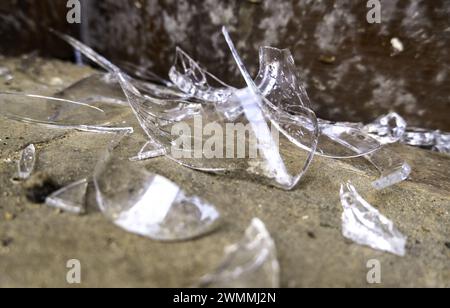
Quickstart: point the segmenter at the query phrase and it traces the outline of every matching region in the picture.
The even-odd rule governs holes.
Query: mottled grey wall
[[[450,59],[449,55],[450,39],[450,0],[382,0],[382,24],[371,25],[366,22],[366,1],[345,0],[329,1],[305,0],[230,0],[177,1],[173,0],[84,0],[84,23],[81,30],[82,39],[112,59],[126,59],[148,67],[162,75],[166,75],[172,61],[175,45],[181,46],[221,78],[237,85],[242,82],[238,75],[236,67],[220,34],[220,25],[227,25],[252,73],[257,71],[259,45],[268,45],[291,49],[299,69],[303,75],[315,107],[321,117],[337,120],[368,121],[383,113],[394,110],[405,116],[410,124],[415,125],[450,130]],[[395,37],[404,43],[405,51],[394,56],[390,41]],[[329,64],[319,58],[332,58],[336,59]]]

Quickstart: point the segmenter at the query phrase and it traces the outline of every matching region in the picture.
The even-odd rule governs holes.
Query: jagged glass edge
[[[342,230],[343,236],[361,245],[368,246],[374,249],[388,252],[400,256],[405,256],[406,252],[405,248],[407,239],[395,226],[392,221],[383,216],[377,209],[373,207],[364,199],[359,194],[354,186],[349,182],[345,185],[341,185],[340,195],[341,199],[341,204],[344,210],[342,217]],[[373,230],[377,228],[372,221],[368,221],[368,218],[363,216],[363,213],[356,211],[356,205],[348,203],[346,196],[350,194],[352,199],[364,208],[365,214],[369,213],[379,219],[385,229],[386,228],[393,234],[391,238],[381,237],[385,234],[380,235],[378,230]],[[353,231],[350,225],[349,216],[354,218],[359,226],[353,226]],[[359,229],[361,226],[368,232],[373,234],[363,236],[360,229]],[[373,238],[370,240],[366,237],[373,237],[377,237],[376,241]]]
[[[81,180],[73,183],[55,192],[51,195],[46,198],[45,202],[48,206],[63,210],[67,212],[80,215],[85,214],[86,211],[85,204],[76,204],[69,200],[64,200],[58,197],[58,196],[67,191],[81,185],[85,185],[85,198],[86,196],[88,181],[86,178]]]

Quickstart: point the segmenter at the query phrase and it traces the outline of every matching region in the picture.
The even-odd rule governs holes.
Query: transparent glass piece
[[[21,153],[21,156],[18,165],[18,178],[24,180],[29,178],[34,170],[35,165],[36,161],[36,149],[34,145],[35,144],[31,144],[25,148]]]
[[[57,93],[55,96],[66,99],[83,103],[89,105],[95,105],[95,103],[101,103],[115,105],[119,105],[129,107],[128,101],[124,95],[122,90],[114,75],[115,74],[101,74],[97,73],[78,81],[65,89]]]
[[[132,161],[141,161],[153,158],[164,156],[167,154],[167,150],[164,148],[154,148],[152,142],[147,142],[142,148],[137,155],[129,159]]]
[[[48,197],[46,198],[45,202],[48,206],[63,210],[63,211],[71,213],[80,215],[85,213],[86,209],[86,196],[88,184],[88,179],[83,179],[67,186],[57,191]]]
[[[311,104],[309,97],[305,88],[301,83],[301,78],[297,75],[297,71],[293,57],[290,51],[286,49],[282,50],[271,47],[262,47],[260,50],[260,70],[255,82],[263,96],[275,106],[283,109],[288,112],[299,106],[310,108]],[[316,155],[332,158],[348,158],[359,157],[375,151],[381,147],[380,143],[376,140],[362,131],[360,127],[343,123],[334,123],[318,119],[321,134],[320,134]],[[305,129],[313,129],[304,122]]]
[[[116,225],[126,231],[152,239],[160,241],[179,241],[188,240],[202,236],[216,230],[220,220],[220,215],[214,206],[196,196],[189,196],[176,184],[162,176],[150,173],[144,169],[126,160],[121,160],[114,156],[112,146],[107,155],[101,159],[95,170],[94,180],[97,202],[103,214]]]
[[[350,182],[345,185],[342,185],[340,193],[342,206],[344,211],[342,215],[342,228],[343,236],[361,245],[368,246],[374,249],[392,253],[396,255],[405,256],[405,246],[407,241],[407,237],[400,233],[391,221],[382,215],[378,210],[373,207],[359,195],[355,188]]]
[[[273,110],[282,109],[288,113],[300,106],[309,109],[310,101],[305,88],[297,75],[294,60],[289,50],[282,50],[271,47],[261,47],[260,52],[260,70],[255,82],[261,94],[267,98],[263,101]],[[171,79],[181,90],[199,99],[215,102],[217,110],[228,120],[235,121],[243,112],[242,107],[230,98],[235,89],[227,85],[211,74],[183,51],[178,48],[176,64],[171,69]],[[372,137],[362,131],[362,127],[350,126],[319,120],[321,133],[317,150],[318,155],[331,158],[352,158],[366,155],[380,148],[381,144]],[[309,118],[301,124],[313,134],[315,128]],[[309,151],[308,145],[300,142],[298,146]]]
[[[9,68],[5,67],[0,67],[0,78],[2,78],[5,82],[9,82],[13,80],[14,78],[14,76]]]
[[[378,140],[382,144],[389,144],[398,142],[402,139],[406,131],[407,124],[405,120],[398,114],[394,112],[388,114],[377,119],[372,123],[365,126],[363,130]]]
[[[424,129],[418,128],[410,128],[408,127],[401,141],[402,143],[413,146],[424,147],[431,147],[435,145],[436,143],[436,131],[432,131]]]
[[[436,143],[432,150],[442,153],[450,154],[450,133],[448,133],[436,132]]]
[[[151,93],[144,94],[133,84],[134,80],[123,72],[115,65],[102,56],[97,53],[91,48],[71,37],[54,31],[54,33],[73,47],[81,52],[85,56],[115,76],[126,96],[131,106],[141,125],[147,133],[150,128],[145,126],[145,122],[151,122],[160,125],[165,122],[181,121],[199,113],[201,106],[196,103],[179,99],[178,98],[172,99],[167,96],[164,92],[161,98],[155,96]]]
[[[256,78],[255,83],[262,95],[276,106],[282,108],[288,108],[300,105],[304,107],[311,108],[310,100],[305,88],[300,82],[301,79],[297,76],[297,70],[294,59],[289,49],[280,50],[272,47],[261,47],[259,56],[260,64],[260,69]]]
[[[264,224],[261,220],[255,218],[247,230],[243,239],[239,242],[226,248],[224,260],[221,264],[214,272],[203,277],[198,287],[209,288],[280,288],[280,267],[278,262],[275,244]]]
[[[381,173],[381,178],[374,182],[372,184],[375,189],[380,190],[384,189],[407,180],[412,171],[410,165],[406,162],[398,155],[394,152],[384,147],[379,150],[373,153],[366,156],[366,157]]]
[[[0,115],[13,120],[26,123],[43,125],[54,128],[77,129],[85,131],[100,132],[114,132],[122,130],[132,131],[132,127],[124,127],[110,123],[110,119],[118,114],[109,109],[110,112],[106,112],[98,107],[74,101],[59,98],[36,95],[5,92],[0,92]]]
[[[250,179],[257,178],[267,184],[286,189],[293,189],[303,176],[311,163],[316,147],[318,132],[317,120],[314,113],[309,109],[300,106],[290,114],[272,107],[270,103],[262,104],[260,96],[243,92],[228,98],[234,106],[239,105],[243,111],[237,122],[224,120],[223,115],[214,104],[198,104],[190,101],[159,99],[145,95],[133,84],[133,80],[114,65],[88,47],[70,37],[64,37],[73,47],[79,49],[83,54],[115,75],[141,126],[147,134],[152,153],[166,153],[167,157],[184,166],[200,171],[232,174]],[[253,137],[247,138],[238,134],[226,134],[229,124],[243,125],[245,130]],[[204,132],[212,126],[217,133],[213,137],[222,136],[211,145],[211,136]],[[181,148],[177,147],[181,137],[173,131],[182,133],[182,144],[188,146]],[[237,144],[230,155],[223,150],[228,149]],[[299,148],[299,143],[311,150],[305,152]],[[243,155],[235,151],[240,146],[245,149]],[[245,151],[250,148],[263,155],[252,155],[251,151]],[[302,124],[306,123],[313,130],[302,128]],[[261,133],[271,131],[271,136]],[[180,131],[180,125],[184,128]],[[278,146],[270,148],[274,144]]]
[[[203,68],[185,52],[181,49],[177,47],[176,52],[175,62],[169,72],[169,76],[172,82],[183,92],[188,94],[193,97],[210,102],[222,103],[226,102],[233,93],[234,89],[226,84]]]
[[[320,156],[337,159],[348,158],[354,158],[363,156],[375,152],[380,149],[382,145],[374,138],[355,126],[342,123],[334,123],[322,120],[319,119],[319,125],[320,131],[319,142],[317,150],[317,154]]]

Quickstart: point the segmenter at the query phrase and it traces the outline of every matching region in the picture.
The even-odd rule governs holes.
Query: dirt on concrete
[[[188,287],[194,285],[201,277],[215,268],[221,260],[224,247],[239,240],[254,216],[265,222],[276,243],[281,267],[282,287],[450,287],[450,157],[444,155],[396,144],[391,148],[407,160],[414,170],[408,181],[382,191],[372,190],[371,183],[379,175],[364,159],[334,160],[316,157],[306,178],[296,190],[288,192],[262,185],[257,182],[207,174],[184,168],[166,158],[153,159],[141,164],[149,170],[167,177],[180,185],[190,193],[197,194],[216,205],[223,215],[223,224],[216,232],[196,240],[179,243],[161,243],[127,233],[113,225],[95,210],[81,217],[63,213],[48,207],[31,203],[27,198],[24,185],[13,180],[17,171],[17,160],[22,149],[32,142],[36,145],[38,156],[36,171],[43,172],[58,185],[65,185],[91,175],[100,153],[111,139],[110,135],[57,130],[0,119],[0,287],[70,287],[66,280],[68,260],[77,259],[81,261],[82,277],[81,287]],[[403,258],[357,245],[343,238],[341,231],[341,208],[339,196],[340,185],[348,180],[352,181],[363,196],[386,216],[393,221],[401,232],[408,236],[407,255]],[[55,61],[48,61],[39,79],[44,80],[56,75],[63,81],[56,86],[39,82],[27,75],[14,71],[14,81],[0,84],[0,90],[45,94],[51,94],[92,73],[91,69]],[[367,281],[368,261],[374,259],[381,261],[382,281],[381,285],[369,285]],[[18,59],[6,59],[2,64],[14,69]],[[87,199],[93,199],[91,186]]]

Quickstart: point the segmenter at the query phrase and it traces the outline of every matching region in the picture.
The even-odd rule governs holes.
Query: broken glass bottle
[[[162,100],[142,94],[134,85],[131,78],[125,74],[116,66],[86,46],[72,38],[63,36],[66,41],[79,50],[86,56],[110,72],[115,74],[141,126],[148,135],[147,153],[166,153],[166,156],[187,167],[202,171],[219,173],[226,172],[253,178],[257,177],[267,183],[285,189],[291,189],[296,186],[310,165],[317,145],[318,128],[314,113],[310,109],[298,107],[293,115],[267,106],[260,103],[261,97],[245,90],[229,98],[233,105],[239,105],[244,112],[237,123],[227,122],[213,104],[200,104],[191,101],[175,100]],[[303,124],[307,124],[310,129],[304,129],[300,124],[300,117]],[[237,148],[244,149],[243,154],[235,151],[237,143]],[[300,144],[308,149],[306,152],[300,149]],[[251,154],[255,152],[262,153],[261,157]],[[230,124],[239,126],[230,128]],[[280,136],[279,144],[276,136]],[[272,124],[272,131],[268,128]],[[248,133],[253,136],[247,138]],[[235,133],[241,131],[245,134]],[[291,157],[296,157],[295,162]]]
[[[35,165],[36,161],[36,149],[34,145],[35,144],[31,144],[25,148],[21,153],[21,155],[20,159],[18,163],[18,175],[19,179],[24,180],[29,178],[34,170]]]
[[[120,144],[122,139],[127,137],[120,136],[120,138],[114,141],[107,153],[100,160],[95,170],[94,179],[97,203],[104,215],[116,225],[126,231],[158,241],[179,241],[188,240],[202,236],[215,230],[220,222],[220,214],[213,205],[196,196],[191,196],[186,193],[176,184],[161,175],[153,174],[124,158],[117,156],[121,153]]]
[[[280,288],[280,267],[278,262],[275,244],[264,224],[261,220],[255,218],[246,231],[243,239],[239,242],[226,248],[224,260],[221,264],[214,272],[203,277],[199,283],[199,287],[206,288]]]
[[[344,236],[358,244],[368,246],[375,249],[392,253],[401,256],[405,256],[405,248],[407,237],[400,233],[391,221],[382,215],[378,210],[373,207],[359,195],[355,188],[350,182],[345,185],[342,185],[340,193],[342,206],[344,211],[342,215],[342,231]]]
[[[86,209],[86,195],[87,191],[88,183],[87,179],[83,179],[67,186],[55,192],[46,198],[45,202],[48,206],[52,207],[71,213],[80,215],[85,213]]]

